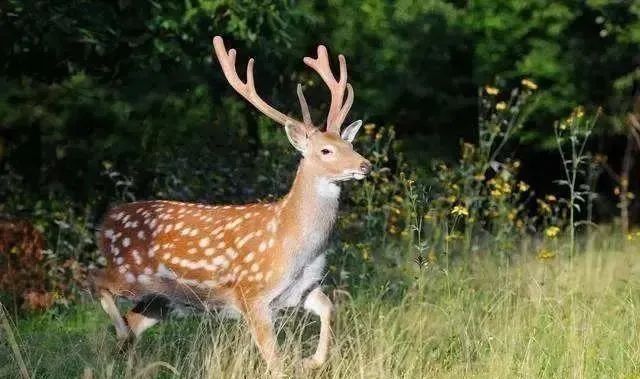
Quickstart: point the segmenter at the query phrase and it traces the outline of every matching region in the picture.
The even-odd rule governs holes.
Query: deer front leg
[[[303,364],[304,368],[317,368],[326,362],[331,338],[331,321],[333,310],[333,305],[331,301],[322,291],[319,287],[316,287],[306,298],[303,305],[304,309],[311,312],[320,317],[320,334],[317,349],[313,355],[304,359]]]
[[[267,305],[259,303],[248,304],[245,308],[245,318],[255,342],[262,356],[270,370],[277,373],[281,370],[279,356],[277,349],[277,341],[271,311]]]

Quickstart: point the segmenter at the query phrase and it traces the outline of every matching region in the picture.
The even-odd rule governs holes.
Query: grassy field
[[[638,315],[640,304],[640,252],[630,249],[626,252],[612,250],[584,253],[573,259],[555,259],[540,261],[532,257],[520,258],[508,264],[486,258],[444,269],[426,268],[411,288],[399,296],[381,286],[362,291],[353,297],[339,296],[335,330],[336,339],[329,362],[323,369],[309,373],[300,368],[301,357],[315,347],[317,322],[300,314],[283,315],[279,336],[286,360],[286,372],[293,377],[344,378],[466,378],[470,377],[489,378],[627,378],[640,376],[640,342]],[[114,334],[98,303],[73,307],[58,314],[51,313],[13,321],[10,329],[18,342],[12,347],[6,327],[0,348],[0,377],[19,377],[19,359],[23,360],[26,371],[32,378],[71,378],[75,377],[114,378],[178,377],[189,378],[251,378],[263,376],[265,369],[242,322],[205,317],[176,318],[153,329],[129,353],[116,352]]]

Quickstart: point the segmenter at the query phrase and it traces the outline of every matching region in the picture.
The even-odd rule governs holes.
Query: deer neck
[[[340,187],[314,172],[314,168],[303,158],[298,168],[296,176],[290,191],[281,201],[282,208],[281,221],[288,226],[286,232],[288,236],[294,236],[290,248],[294,253],[307,254],[317,253],[323,246],[328,238],[336,219],[339,203]]]

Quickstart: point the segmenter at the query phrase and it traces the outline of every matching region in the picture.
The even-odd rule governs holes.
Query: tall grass
[[[411,270],[418,278],[400,297],[388,286],[375,284],[351,297],[337,296],[338,310],[334,329],[335,341],[328,364],[318,371],[306,372],[301,368],[300,359],[315,347],[318,321],[301,314],[287,312],[281,316],[279,335],[287,376],[319,378],[445,378],[478,377],[482,378],[627,377],[640,374],[640,339],[637,312],[640,305],[640,263],[635,253],[619,251],[615,246],[601,243],[600,249],[571,257],[540,261],[527,254],[510,261],[488,258],[451,265],[446,269]],[[19,335],[15,343],[0,344],[0,377],[19,377],[24,369],[27,376],[42,378],[92,377],[97,378],[148,378],[152,377],[211,378],[251,378],[264,376],[266,369],[242,321],[219,319],[212,315],[171,319],[153,330],[128,352],[118,352],[110,324],[96,303],[76,306],[60,314],[51,313],[24,319],[9,334]]]

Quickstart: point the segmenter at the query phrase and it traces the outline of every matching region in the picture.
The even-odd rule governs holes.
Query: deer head
[[[297,92],[302,112],[302,121],[289,117],[272,107],[259,97],[255,88],[253,71],[254,59],[249,59],[246,70],[246,83],[239,78],[235,65],[236,52],[233,48],[227,51],[222,38],[216,35],[213,40],[214,49],[225,76],[232,87],[258,110],[276,122],[284,126],[289,141],[303,156],[305,167],[316,176],[334,183],[353,179],[362,180],[371,170],[371,163],[353,150],[352,143],[362,123],[360,119],[341,130],[342,125],[353,103],[354,94],[352,86],[347,82],[346,60],[343,55],[339,55],[340,70],[339,79],[335,78],[331,69],[326,48],[320,44],[317,49],[317,58],[304,57],[304,63],[318,73],[331,92],[331,101],[324,128],[315,126],[312,121],[307,103],[302,90],[302,86],[298,83]]]

